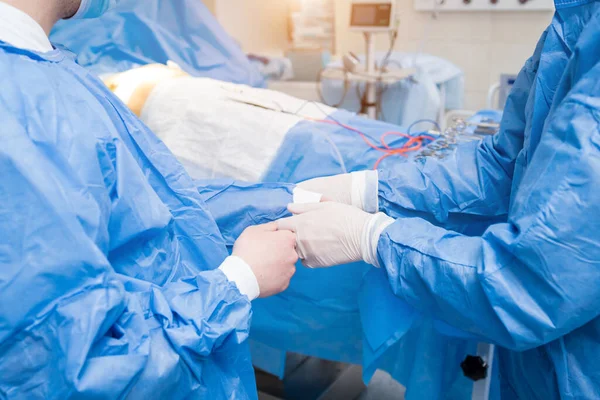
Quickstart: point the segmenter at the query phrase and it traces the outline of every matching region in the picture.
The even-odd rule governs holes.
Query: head
[[[75,15],[79,9],[81,5],[83,0],[59,0],[58,2],[60,9],[60,19],[66,19],[71,17]]]
[[[56,22],[62,19],[77,18],[94,18],[100,16],[111,8],[117,5],[120,0],[0,0],[17,8],[25,12],[38,22],[48,34]]]

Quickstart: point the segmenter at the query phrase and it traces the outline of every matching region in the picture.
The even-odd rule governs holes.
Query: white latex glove
[[[317,203],[322,202],[323,198],[322,194],[306,190],[296,186],[293,190],[293,204]]]
[[[370,213],[376,213],[378,210],[378,175],[377,171],[363,171],[313,179],[297,184],[298,187],[305,190],[322,194],[326,200],[332,201],[353,206]]]
[[[246,229],[235,242],[232,255],[245,261],[250,267],[256,279],[259,289],[259,297],[266,297],[274,295],[286,290],[295,271],[295,265],[298,259],[298,255],[296,251],[296,235],[288,230],[278,230],[278,224],[274,222],[268,224],[253,226]]]
[[[372,215],[356,208],[345,204],[329,202],[316,204],[290,204],[287,209],[295,215],[278,221],[279,229],[286,229],[296,233],[297,251],[305,266],[312,268],[326,267],[364,260],[371,265],[378,266],[377,253],[377,244],[381,234],[394,220],[382,213]]]

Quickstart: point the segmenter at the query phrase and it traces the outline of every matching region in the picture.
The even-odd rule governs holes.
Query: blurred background
[[[498,81],[501,74],[516,74],[529,56],[541,34],[550,21],[553,14],[553,5],[550,1],[543,10],[518,10],[500,11],[496,10],[470,11],[465,3],[464,10],[439,11],[435,18],[431,12],[418,11],[414,0],[398,0],[396,11],[399,18],[398,35],[393,51],[426,53],[448,60],[464,71],[464,109],[478,109],[486,107],[486,100],[489,88]],[[281,56],[293,51],[305,50],[318,43],[331,52],[332,58],[339,57],[349,51],[358,54],[365,53],[365,45],[361,33],[349,31],[351,0],[203,0],[229,34],[235,38],[246,52]],[[303,31],[308,38],[311,34],[297,14],[313,12],[317,10],[325,14],[329,11],[330,19],[323,18],[323,31],[329,35],[326,39],[319,37],[313,41],[301,38]],[[376,43],[377,51],[388,51],[389,41],[381,36]]]

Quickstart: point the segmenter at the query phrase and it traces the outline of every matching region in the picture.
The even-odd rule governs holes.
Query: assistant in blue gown
[[[226,244],[196,185],[164,145],[97,78],[73,61],[73,55],[60,49],[41,54],[0,43],[0,275],[0,398],[55,399],[75,398],[254,399],[257,395],[247,343],[252,305],[217,268],[228,255]],[[283,214],[291,196],[292,185],[248,186],[245,192],[263,199],[263,204]],[[220,185],[213,183],[212,189],[224,195],[235,188],[232,182]]]
[[[51,32],[51,40],[64,46],[76,54],[78,63],[99,75],[121,72],[143,65],[173,61],[192,76],[199,76],[255,86],[264,86],[265,80],[258,68],[250,61],[239,45],[224,29],[203,3],[199,0],[120,0],[118,5],[99,18],[60,21]]]
[[[381,237],[378,247],[379,258],[395,294],[425,314],[441,319],[486,341],[497,343],[501,398],[506,399],[600,399],[600,48],[600,1],[557,1],[554,19],[518,77],[506,107],[500,133],[479,143],[465,144],[446,160],[428,159],[422,163],[408,163],[380,173],[380,208],[391,216],[403,216],[411,212],[427,213],[434,224],[419,218],[399,218]],[[475,220],[502,218],[502,223],[491,223],[482,234],[468,236],[442,227],[455,214]]]

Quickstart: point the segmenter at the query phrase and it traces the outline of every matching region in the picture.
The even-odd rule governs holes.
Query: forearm
[[[597,241],[599,206],[597,199],[597,188],[600,182],[600,171],[598,167],[598,105],[581,101],[590,98],[591,85],[600,69],[597,65],[569,94],[546,125],[534,154],[529,154],[528,165],[512,195],[510,213],[506,223],[492,225],[480,236],[469,237],[434,226],[420,219],[400,219],[382,235],[378,248],[380,263],[385,266],[394,292],[418,309],[429,312],[459,328],[481,335],[507,348],[521,350],[542,345],[562,336],[598,317],[600,308],[600,292],[597,283],[600,279],[600,248]]]
[[[228,180],[207,180],[205,181],[196,181],[199,191],[216,221],[228,245],[232,245],[243,230],[249,226],[267,223],[288,216],[287,205],[296,202],[320,202],[320,195],[299,190],[293,184],[279,183],[258,183],[254,184]]]
[[[439,223],[444,223],[452,213],[495,218],[506,215],[508,211],[514,171],[517,159],[522,152],[527,124],[526,108],[541,56],[542,46],[538,45],[534,55],[528,60],[516,79],[506,105],[499,133],[480,142],[471,142],[460,145],[444,159],[440,160],[432,157],[427,157],[424,162],[407,162],[393,170],[381,172],[379,182],[379,208],[392,216],[405,210],[419,211],[431,216]]]
[[[519,350],[537,347],[561,336],[597,315],[589,304],[599,304],[600,298],[592,283],[583,285],[574,273],[577,269],[583,275],[594,274],[593,280],[600,278],[592,266],[581,260],[568,265],[563,260],[569,255],[553,256],[553,242],[540,242],[538,228],[522,234],[512,224],[495,224],[481,236],[469,237],[437,227],[419,218],[398,220],[384,232],[378,244],[379,263],[386,270],[393,292],[417,309],[447,322],[456,327],[508,348]],[[544,278],[549,276],[562,276],[560,283]]]
[[[482,217],[497,217],[507,215],[512,181],[512,165],[501,162],[494,156],[495,151],[493,142],[490,138],[480,143],[471,142],[461,145],[445,159],[441,160],[430,157],[423,162],[409,161],[390,171],[380,171],[378,185],[379,209],[391,216],[399,216],[408,211],[424,213],[439,223],[445,223],[451,214],[466,214]]]

